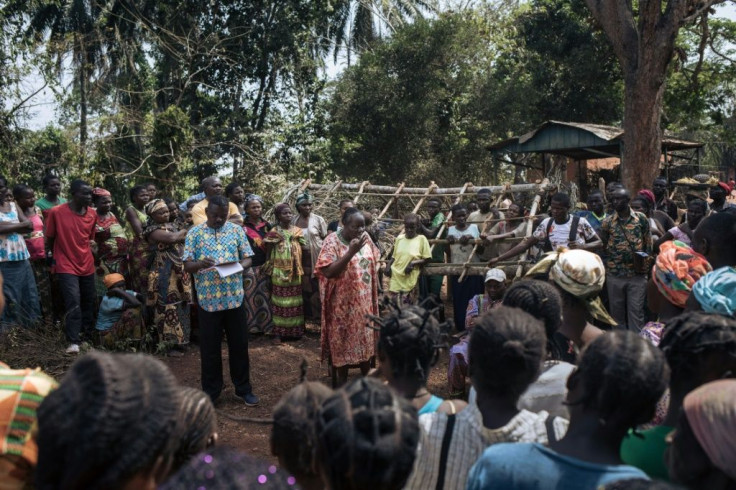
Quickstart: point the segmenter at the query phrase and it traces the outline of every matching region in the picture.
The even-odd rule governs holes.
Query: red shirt
[[[46,225],[46,236],[55,239],[53,253],[55,264],[52,271],[56,273],[63,273],[81,276],[91,275],[95,273],[94,261],[89,242],[94,239],[97,217],[97,212],[93,208],[87,207],[86,215],[79,215],[70,209],[68,204],[63,204],[49,210]]]

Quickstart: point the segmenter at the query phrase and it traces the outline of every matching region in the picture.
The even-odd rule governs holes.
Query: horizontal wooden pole
[[[491,244],[495,243],[506,242],[518,242],[522,241],[527,237],[507,237],[509,238],[498,239],[494,239]],[[449,244],[449,241],[446,239],[430,239],[427,241],[431,244]],[[473,240],[469,240],[467,244],[472,244],[485,245],[485,241],[481,239],[475,239]],[[456,239],[455,242],[457,244],[460,242]]]
[[[541,184],[515,184],[508,187],[504,186],[477,186],[470,184],[467,188],[465,195],[469,195],[475,193],[481,189],[489,189],[492,195],[502,194],[505,192],[533,192],[544,189]],[[391,194],[396,193],[398,186],[389,186],[368,184],[363,187],[362,194],[366,196],[372,193],[387,193]],[[435,188],[430,195],[459,195],[463,189],[462,187],[456,187],[452,188]],[[414,188],[410,187],[404,187],[399,194],[404,195],[425,195],[427,192],[427,187]],[[333,188],[335,185],[327,185],[310,183],[307,189],[315,191],[327,191]],[[343,183],[340,187],[340,191],[357,191],[361,189],[361,184],[353,184]]]

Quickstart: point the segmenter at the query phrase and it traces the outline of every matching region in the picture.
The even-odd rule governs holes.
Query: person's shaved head
[[[736,225],[736,216],[730,213],[720,212],[711,215],[703,219],[694,232],[692,246],[695,251],[705,256],[713,268],[713,270],[724,266],[736,266]]]

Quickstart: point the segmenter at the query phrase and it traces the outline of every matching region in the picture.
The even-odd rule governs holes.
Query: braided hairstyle
[[[283,467],[298,478],[303,477],[314,478],[319,476],[316,458],[317,439],[316,424],[317,415],[322,403],[334,392],[322,383],[306,381],[306,362],[302,362],[300,383],[283,396],[274,408],[273,413],[273,426],[271,434],[271,451],[273,455],[278,457]]]
[[[544,323],[547,340],[547,351],[550,358],[558,361],[562,356],[562,352],[554,337],[560,328],[562,316],[562,300],[558,289],[553,285],[547,282],[531,279],[526,279],[513,283],[506,292],[503,299],[503,305],[521,309]]]
[[[288,475],[274,465],[257,459],[231,448],[218,446],[189,459],[188,463],[158,488],[164,490],[196,489],[219,490],[285,490],[297,488],[296,483],[296,478]]]
[[[736,320],[725,316],[694,311],[685,313],[674,318],[667,322],[659,347],[664,354],[671,370],[673,388],[694,375],[698,375],[710,356],[720,354],[723,358],[730,357],[736,359]],[[698,380],[698,385],[712,380]]]
[[[71,489],[79,488],[115,490],[121,488],[136,474],[148,474],[156,468],[158,460],[162,459],[161,468],[167,468],[172,459],[175,448],[174,436],[179,402],[179,395],[173,375],[163,363],[150,356],[138,354],[114,354],[93,352],[78,359],[65,376],[59,388],[48,395],[38,410],[38,461],[36,471],[36,488],[40,490]]]
[[[419,438],[419,429],[416,409],[391,388],[375,378],[359,378],[337,391],[323,403],[317,419],[317,429],[319,444],[318,459],[322,474],[326,479],[326,486],[332,490],[372,490],[378,488],[387,490],[402,489],[412,470]]]
[[[380,358],[388,358],[391,368],[393,377],[397,379],[414,379],[425,385],[428,379],[431,367],[435,365],[438,359],[442,327],[434,315],[432,310],[428,310],[420,306],[413,305],[401,307],[396,304],[391,304],[392,313],[382,318],[375,317],[371,318],[379,327],[378,353]]]
[[[209,396],[199,389],[188,387],[180,387],[179,392],[179,398],[180,404],[177,418],[178,424],[176,437],[178,444],[173,463],[173,471],[177,470],[185,464],[195,455],[214,445],[217,437],[217,420],[215,408]]]
[[[525,392],[529,385],[535,381],[539,375],[545,356],[546,337],[543,324],[531,315],[518,308],[501,306],[492,310],[478,319],[470,337],[469,352],[469,370],[471,381],[479,394],[483,393],[518,398]]]
[[[575,376],[583,381],[583,393],[580,399],[573,401],[568,398],[568,405],[579,405],[596,411],[600,419],[607,425],[627,430],[648,421],[653,417],[656,405],[667,387],[669,376],[669,370],[663,354],[653,345],[633,332],[617,330],[598,337],[583,350]]]

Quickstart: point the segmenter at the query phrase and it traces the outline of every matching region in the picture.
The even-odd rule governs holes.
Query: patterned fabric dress
[[[42,216],[42,210],[36,206],[36,214],[28,219],[33,223],[33,230],[31,233],[24,235],[25,242],[30,255],[30,262],[34,275],[39,298],[41,311],[44,318],[51,318],[52,310],[52,300],[50,274],[50,269],[46,262],[44,224]]]
[[[128,262],[129,272],[128,281],[132,290],[144,295],[148,292],[148,271],[150,263],[150,245],[143,236],[137,236],[129,222],[127,222],[125,228],[125,234],[128,239]],[[145,230],[148,218],[145,212],[139,210],[132,206],[127,209],[133,209]]]
[[[319,280],[322,308],[321,351],[323,360],[330,359],[334,367],[354,365],[369,361],[376,353],[377,332],[369,327],[366,315],[378,315],[378,272],[380,253],[372,242],[367,243],[357,254],[353,256],[343,272],[338,276],[330,279],[322,275],[322,268],[329,266],[348,252],[348,242],[343,239],[341,230],[328,236],[325,240],[315,268]]]
[[[97,252],[95,257],[96,285],[97,294],[100,298],[105,295],[107,290],[103,282],[104,276],[111,273],[121,273],[129,282],[128,257],[128,240],[123,228],[114,214],[110,212],[105,216],[98,215],[97,226],[95,236],[95,241],[97,245]]]
[[[301,337],[304,333],[305,322],[303,313],[302,280],[303,273],[302,264],[301,247],[306,244],[301,230],[293,225],[287,230],[277,225],[273,230],[266,234],[264,242],[272,244],[271,254],[265,265],[265,273],[271,276],[272,290],[271,302],[272,316],[274,326],[273,333],[277,336],[295,338]]]
[[[245,296],[245,304],[249,320],[250,331],[271,334],[274,327],[271,309],[271,277],[263,272],[263,267],[266,261],[266,256],[264,238],[272,226],[263,219],[259,224],[255,225],[246,220],[243,227],[254,254],[252,258],[252,267],[243,273]]]
[[[191,277],[184,269],[182,258],[183,254],[183,247],[182,243],[168,244],[157,242],[153,252],[151,269],[148,278],[148,294],[146,298],[146,305],[153,309],[154,322],[159,335],[159,340],[172,344],[185,344],[189,343],[190,328],[189,304],[192,300],[192,292]],[[143,234],[146,240],[154,230],[176,231],[171,223],[153,224],[146,227]]]

